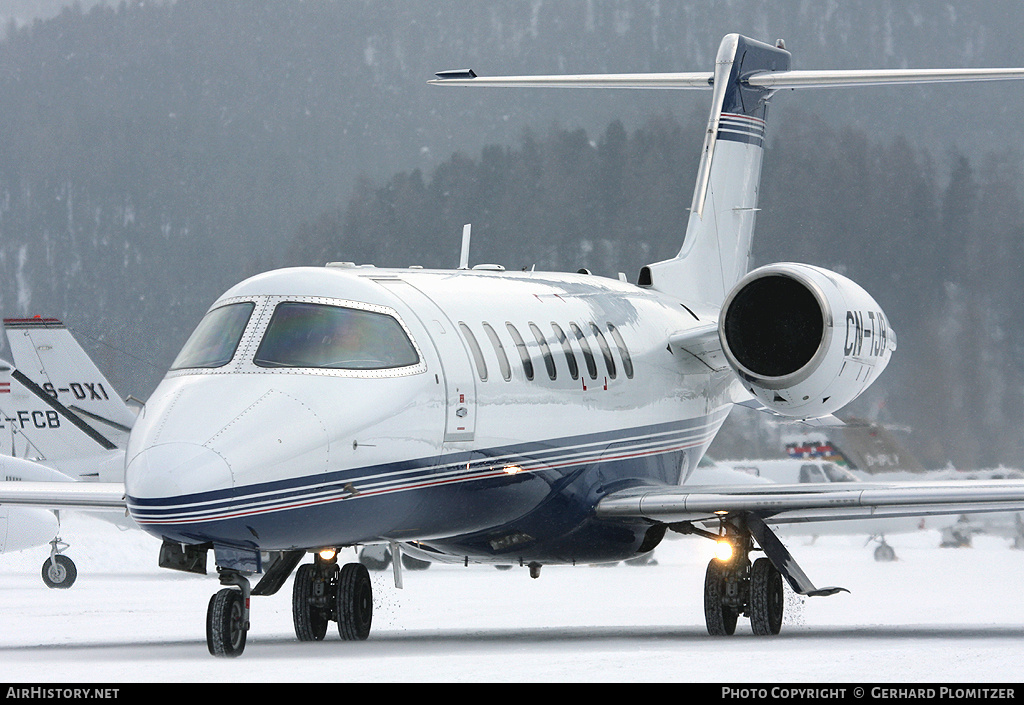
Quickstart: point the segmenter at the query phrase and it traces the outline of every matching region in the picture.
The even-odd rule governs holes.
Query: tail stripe
[[[739,115],[723,113],[719,123],[718,139],[739,142],[754,144],[760,147],[764,147],[765,122],[759,119]]]

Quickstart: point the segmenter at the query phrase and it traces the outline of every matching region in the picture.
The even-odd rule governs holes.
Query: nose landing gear
[[[249,625],[249,610],[251,591],[248,580],[238,571],[226,570],[220,573],[221,585],[236,585],[239,589],[225,587],[212,596],[208,606],[207,617],[207,642],[209,651],[212,655],[220,657],[237,657],[244,651]]]
[[[371,581],[366,567],[356,562],[338,566],[336,554],[333,549],[316,555],[314,563],[300,566],[295,574],[292,596],[292,615],[296,637],[301,641],[319,641],[325,638],[329,621],[337,621],[339,634],[343,640],[365,640],[369,636],[372,620],[373,602]],[[207,614],[207,643],[211,655],[222,657],[237,657],[244,651],[250,621],[250,599],[252,595],[271,595],[277,591],[304,554],[299,551],[278,554],[264,578],[252,589],[243,570],[218,567],[220,582],[224,587],[210,599]]]

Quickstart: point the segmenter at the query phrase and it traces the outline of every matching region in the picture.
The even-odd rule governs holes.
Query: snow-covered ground
[[[80,573],[71,590],[48,590],[39,578],[44,548],[0,556],[0,682],[175,682],[374,681],[378,682],[571,681],[678,681],[729,683],[882,682],[913,683],[1016,682],[1024,680],[1024,552],[1012,550],[1007,539],[975,537],[973,548],[941,549],[938,532],[924,531],[890,538],[900,560],[878,564],[862,537],[789,538],[785,541],[815,584],[844,586],[852,593],[804,600],[790,596],[783,633],[773,638],[754,637],[743,620],[732,638],[712,638],[705,633],[701,600],[702,580],[712,543],[691,537],[666,540],[656,551],[657,566],[545,567],[539,580],[529,579],[527,569],[499,571],[491,567],[435,565],[424,571],[404,571],[405,589],[394,588],[390,572],[374,573],[375,607],[373,633],[366,643],[341,642],[333,628],[323,643],[298,643],[292,635],[289,582],[276,596],[253,599],[252,624],[245,653],[239,659],[215,659],[207,653],[204,630],[206,604],[219,585],[215,579],[156,568],[157,540],[135,531],[124,532],[91,517],[65,516],[63,533]]]

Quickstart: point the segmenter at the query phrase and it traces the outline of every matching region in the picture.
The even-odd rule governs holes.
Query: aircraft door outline
[[[409,305],[429,336],[440,361],[441,373],[446,393],[446,406],[444,443],[470,441],[474,440],[477,412],[475,374],[469,352],[456,326],[436,303],[428,296],[409,282],[401,279],[382,279],[374,279]]]

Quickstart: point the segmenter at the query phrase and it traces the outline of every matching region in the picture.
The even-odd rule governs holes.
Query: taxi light
[[[732,557],[734,553],[733,545],[728,540],[719,540],[716,544],[715,551],[715,555],[718,560],[722,562],[728,562]]]
[[[333,561],[335,558],[337,553],[336,549],[332,548],[323,548],[319,553],[320,558],[325,561]]]

